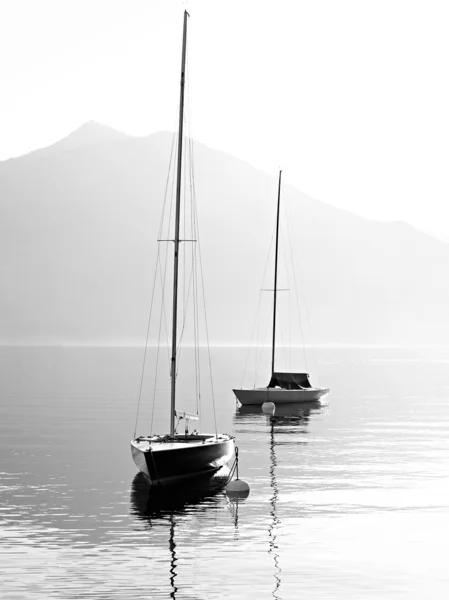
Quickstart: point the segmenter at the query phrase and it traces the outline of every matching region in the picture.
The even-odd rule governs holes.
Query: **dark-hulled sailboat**
[[[177,331],[178,317],[178,293],[181,203],[181,178],[182,164],[185,78],[187,29],[188,12],[184,12],[180,93],[176,185],[176,202],[173,273],[173,301],[172,336],[170,368],[171,386],[170,419],[170,433],[163,435],[136,436],[131,442],[132,457],[139,470],[153,483],[171,483],[196,476],[216,472],[229,461],[234,452],[234,438],[227,434],[212,434],[188,433],[188,423],[190,419],[197,419],[196,415],[176,412],[176,392],[178,337]],[[175,427],[175,418],[186,420],[185,434],[177,434]]]

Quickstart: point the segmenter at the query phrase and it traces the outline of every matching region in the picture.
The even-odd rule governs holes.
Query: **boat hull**
[[[261,405],[266,402],[272,402],[275,404],[284,404],[316,401],[329,393],[329,388],[314,388],[289,390],[280,388],[255,388],[253,389],[234,389],[233,392],[242,405]]]
[[[137,467],[147,478],[151,483],[172,482],[179,481],[204,474],[216,472],[230,460],[234,452],[234,440],[231,436],[221,435],[217,436],[178,436],[172,441],[168,441],[162,438],[137,438],[131,442],[132,457]]]

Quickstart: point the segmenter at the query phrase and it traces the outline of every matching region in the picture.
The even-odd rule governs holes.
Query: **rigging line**
[[[284,358],[288,365],[289,358],[289,354],[291,363],[291,343],[285,342],[285,322],[280,321],[281,339],[282,339],[283,349]],[[291,285],[290,280],[290,276],[289,269],[285,268],[284,271],[284,275],[286,279],[289,293],[288,292],[289,304],[289,310],[287,323],[288,325],[289,341],[291,342],[291,335],[292,327],[290,309],[290,301],[291,297],[290,290]],[[281,240],[283,255],[288,258],[288,254],[286,250],[286,245],[285,236],[281,235]],[[282,231],[283,233],[284,227],[281,223]],[[287,268],[287,260],[285,260],[285,266]],[[283,202],[284,206],[284,212],[285,210],[285,202]],[[292,264],[292,270],[294,270],[294,266]]]
[[[245,376],[247,364],[253,343],[255,347],[254,380],[253,386],[255,389],[258,367],[258,356],[260,351],[259,344],[260,327],[261,317],[262,289],[260,290],[258,304],[255,315],[254,323],[246,356],[242,379],[242,388],[243,386],[243,381]],[[262,280],[262,285],[264,283],[267,271],[269,259],[271,252],[275,230],[273,230],[269,248],[266,257]],[[256,324],[257,326],[257,332],[255,336]]]
[[[153,388],[152,407],[150,425],[151,435],[153,432],[154,414],[156,399],[156,390],[158,375],[158,371],[161,348],[162,324],[164,324],[166,338],[167,360],[169,364],[170,360],[168,341],[168,337],[167,316],[165,308],[165,297],[168,257],[168,246],[165,246],[165,258],[163,269],[159,258],[158,266],[158,272],[160,276],[161,284],[161,307],[160,311],[159,322],[157,346],[155,372]],[[171,215],[173,207],[174,183],[174,172],[172,171],[172,175],[171,198],[167,223],[168,235],[171,221]],[[165,202],[164,204],[163,217],[165,221]],[[163,225],[161,225],[160,236],[162,235]],[[170,163],[169,177],[170,176],[171,164],[173,163]],[[176,137],[174,133],[174,138],[176,141]],[[168,181],[167,183],[167,190],[168,188]]]
[[[193,303],[194,307],[194,332],[195,354],[195,363],[196,385],[196,407],[197,415],[199,415],[200,411],[201,382],[200,377],[200,370],[201,366],[200,362],[199,333],[198,291],[198,279],[196,257],[196,249],[195,247],[194,274],[194,288],[193,286],[194,299]]]
[[[186,192],[188,187],[190,190],[190,217],[192,213],[192,203],[191,180],[192,163],[190,147],[192,142],[192,119],[190,93],[190,37],[187,41],[185,73],[185,108],[184,113],[186,137],[185,138],[185,147],[186,147],[184,167],[184,199],[188,198]],[[186,215],[187,203],[185,199],[184,204],[184,226],[186,226],[187,220]],[[191,228],[192,235],[192,239],[195,239],[194,231]]]
[[[258,325],[257,337],[257,341],[255,363],[254,386],[255,388],[255,383],[262,358],[263,351],[265,346],[260,339],[260,321]],[[272,252],[272,248],[274,243],[276,229],[275,225],[272,230],[272,234],[266,258],[265,266],[262,281],[262,285],[265,280],[267,274],[268,266]],[[266,342],[268,327],[270,322],[269,319],[266,319],[266,329],[264,339],[263,341]],[[273,313],[273,305],[271,311],[271,316]]]
[[[158,372],[161,349],[162,323],[164,327],[166,341],[165,341],[167,356],[167,363],[170,364],[168,333],[166,306],[165,298],[168,260],[168,246],[165,246],[165,259],[163,269],[160,259],[158,265],[158,272],[160,276],[161,286],[161,306],[160,310],[156,357],[155,372],[153,388],[152,407],[150,423],[151,434],[153,433],[154,413],[156,401],[156,389],[158,378]],[[171,215],[173,208],[174,186],[174,170],[171,169],[172,163],[171,161],[168,177],[171,172],[171,197],[166,227],[167,227],[167,238],[170,234]],[[174,133],[174,148],[177,147],[176,135]],[[164,203],[163,219],[165,222],[166,212]],[[159,238],[162,236],[163,226],[162,225]],[[166,193],[168,190],[168,181],[167,186]]]
[[[187,82],[187,89],[184,98],[184,109],[183,113],[184,131],[185,131],[183,143],[185,148],[188,144],[191,135],[190,130],[190,114],[189,91],[189,82],[190,78],[189,65],[189,48],[190,44],[187,43],[185,62],[185,74],[184,81]],[[188,165],[189,164],[187,152],[184,152],[183,159],[183,178],[183,225],[184,239],[187,239],[186,227],[187,221],[186,215],[187,213],[187,187],[189,171]],[[184,320],[186,317],[188,299],[186,299],[186,268],[187,252],[183,252],[183,304]]]
[[[151,299],[148,319],[147,323],[146,340],[144,352],[142,365],[140,382],[137,411],[134,430],[134,438],[135,440],[139,414],[143,385],[148,344],[150,326],[153,306],[154,297],[155,289],[155,281],[157,274],[157,270],[156,268],[154,278],[152,294]],[[158,249],[156,262],[158,262],[160,249],[158,245]]]
[[[161,275],[161,288],[162,292],[161,305],[161,313],[163,316],[164,321],[165,341],[167,356],[167,364],[170,365],[170,353],[169,330],[167,322],[167,317],[165,297],[165,290],[166,286],[165,284],[167,276],[167,268],[169,253],[169,244],[165,248],[165,256],[164,269],[160,271]],[[175,171],[174,170],[170,172],[172,176],[171,183],[171,196],[170,207],[168,213],[166,228],[167,233],[166,238],[167,241],[172,241],[173,236],[170,233],[170,228],[172,224],[172,218],[173,206],[175,195],[175,181],[176,183]],[[178,140],[176,132],[174,135],[174,148],[177,149]],[[159,352],[160,339],[158,345],[158,350]],[[159,237],[162,238],[162,230]],[[168,375],[170,378],[170,367]],[[165,210],[164,212],[164,221],[165,219]],[[162,276],[162,272],[165,274]]]
[[[182,326],[177,345],[176,349],[178,358],[178,362],[176,371],[176,375],[178,374],[180,362],[181,362],[181,358],[182,342],[184,334],[186,324],[187,320],[187,309],[189,301],[192,288],[192,284],[194,272],[194,254],[192,254],[192,267],[190,273],[187,292],[186,297],[186,309],[183,315]]]
[[[193,292],[194,333],[195,363],[196,387],[197,416],[200,416],[201,380],[201,368],[199,338],[199,313],[198,290],[198,276],[197,259],[198,251],[195,245],[192,249],[193,267],[194,271]],[[196,231],[195,210],[194,206],[196,203],[194,184],[194,163],[192,123],[193,123],[191,107],[191,100],[190,77],[187,77],[186,93],[187,113],[189,117],[187,125],[188,129],[189,167],[189,176],[191,207],[192,237],[197,238]],[[190,73],[189,50],[186,57],[186,71]],[[201,419],[200,421],[200,429],[201,427]]]
[[[211,357],[209,337],[207,316],[204,281],[201,249],[200,240],[199,224],[197,212],[196,197],[195,179],[193,175],[193,189],[194,207],[197,231],[199,264],[200,266],[200,276],[205,323],[206,338],[208,358],[209,372],[210,377],[213,411],[215,431],[217,437],[216,409],[212,373]],[[192,151],[192,162],[193,164],[194,156]],[[192,170],[193,174],[194,170]]]
[[[261,340],[261,335],[260,330],[261,332],[262,314],[262,291],[260,291],[260,302],[261,302],[260,306],[259,319],[257,325],[256,350],[255,354],[254,371],[254,382],[253,386],[255,389],[256,385],[257,376],[260,364],[263,347]],[[268,322],[268,320],[265,321]]]
[[[187,172],[186,163],[186,158],[184,154],[184,159],[182,167],[183,169],[183,204],[182,202],[183,210],[183,239],[187,239],[186,228],[186,206],[187,202],[186,185]],[[186,256],[187,252],[183,251],[183,317],[185,320],[186,308]],[[184,124],[186,121],[186,112],[184,112]],[[186,137],[185,135],[183,143],[184,147],[186,143]]]
[[[190,273],[188,285],[187,290],[187,295],[184,290],[185,304],[185,309],[183,313],[182,327],[177,344],[176,350],[178,358],[178,362],[176,372],[176,376],[178,373],[181,355],[181,346],[187,320],[187,307],[189,302],[190,294],[192,287],[192,283],[194,266],[193,264],[194,258],[194,254],[192,254],[192,267]],[[184,251],[184,257],[186,254]],[[185,273],[184,276],[185,279]]]
[[[167,321],[167,316],[165,298],[165,284],[167,271],[168,257],[168,245],[166,246],[165,255],[164,274],[163,279],[161,276],[162,304],[161,306],[164,319],[165,333],[166,338],[165,340],[167,356],[167,365],[171,364],[170,359],[170,350],[169,331]],[[175,195],[175,185],[176,181],[175,170],[173,170],[171,184],[171,199],[169,212],[167,222],[167,240],[171,240],[174,235],[172,237],[170,233],[170,229],[173,220],[171,216],[173,211],[173,206]],[[175,140],[175,149],[177,149],[178,140],[176,133],[174,134]],[[169,378],[171,375],[170,366],[169,367]]]
[[[134,439],[136,436],[137,427],[142,393],[145,368],[148,343],[150,326],[152,313],[157,273],[157,268],[156,268],[153,280],[152,293],[148,318],[147,325],[145,348],[142,365],[138,400],[138,404],[135,424],[134,433]],[[161,233],[163,225],[163,217],[165,210],[165,208],[170,171],[170,169],[172,162],[175,136],[173,136],[169,162],[169,166],[166,183],[164,198],[163,208],[159,226],[159,232]],[[159,259],[160,251],[159,244],[157,253],[156,266]]]
[[[153,433],[154,414],[156,395],[156,391],[158,375],[159,360],[161,352],[160,353],[161,341],[162,329],[162,325],[164,322],[166,326],[166,318],[162,320],[162,314],[166,317],[165,306],[165,285],[167,269],[167,262],[168,252],[166,252],[166,258],[164,267],[164,271],[162,274],[162,269],[159,263],[159,271],[161,276],[162,284],[161,313],[159,320],[158,339],[156,355],[155,374],[154,378],[153,391],[152,408],[150,424],[150,430],[151,436]],[[165,328],[167,334],[167,326]]]
[[[195,244],[191,249],[192,255],[193,289],[193,320],[195,375],[196,399],[196,405],[197,415],[199,415],[200,379],[199,342],[199,330],[198,297],[197,257],[197,249]],[[193,164],[193,142],[192,125],[191,102],[190,77],[186,77],[186,110],[185,112],[188,116],[186,127],[188,129],[186,146],[188,150],[185,156],[189,158],[188,165],[188,180],[190,192],[190,217],[192,238],[196,239],[196,232],[194,216],[194,198],[193,179],[194,175]],[[186,72],[190,73],[189,51],[186,52]]]
[[[287,322],[288,326],[288,336],[285,335],[285,321],[279,321],[283,355],[287,365],[291,362],[292,347],[291,340],[291,334],[292,330],[290,305],[291,297],[290,293],[288,294],[289,304],[288,318]],[[279,236],[282,248],[282,255],[287,258],[288,258],[285,236],[283,235],[284,225],[281,220],[280,226],[281,230]],[[286,279],[287,285],[286,291],[290,291],[291,284],[290,281],[290,272],[287,264],[287,260],[284,260],[284,264],[283,275]],[[284,220],[288,221],[285,205],[285,198],[283,189],[281,189],[282,201],[283,199],[281,211],[282,209],[284,212]],[[294,268],[293,257],[290,243],[290,252],[292,263],[291,267],[294,274]],[[301,339],[303,340],[301,321],[300,322]],[[288,337],[287,344],[285,341],[286,337]]]
[[[301,313],[299,305],[299,297],[294,257],[293,252],[293,247],[290,229],[290,221],[287,204],[285,200],[283,203],[286,218],[288,239],[292,264],[293,277],[296,301],[302,344],[305,368],[306,372],[309,370],[307,362],[307,355],[305,347],[306,343],[304,333],[303,323],[301,317]],[[299,268],[299,273],[301,288],[304,289],[304,286],[301,277],[301,271]],[[306,317],[307,319],[308,313],[304,296],[304,302]],[[309,325],[309,332],[310,330],[310,323]]]
[[[243,372],[242,378],[242,382],[241,386],[243,389],[243,382],[245,377],[247,365],[251,348],[254,343],[255,347],[255,363],[254,384],[254,388],[256,384],[257,370],[257,361],[258,345],[260,325],[261,302],[262,298],[262,290],[259,291],[258,303],[256,311],[252,330],[250,338],[250,343],[247,350]],[[272,236],[269,249],[267,254],[264,268],[262,280],[262,285],[265,280],[269,259],[271,249],[273,241],[274,233],[274,229]],[[257,326],[257,334],[255,337],[256,324]]]
[[[257,367],[257,371],[260,367],[260,364],[262,359],[263,351],[266,347],[271,347],[271,343],[269,346],[267,344],[267,339],[271,331],[269,319],[266,320],[265,329],[265,333],[259,354],[258,362]],[[274,304],[274,298],[272,299],[271,308],[271,314],[273,314]]]
[[[192,274],[190,276],[188,286],[186,286],[186,274],[187,270],[186,266],[187,252],[183,252],[182,261],[183,261],[182,276],[183,280],[182,291],[182,327],[176,345],[176,372],[172,375],[177,378],[179,371],[181,360],[182,341],[187,318],[187,310],[189,299]],[[183,190],[182,205],[183,215],[182,224],[184,241],[188,237],[186,231],[187,196],[186,192],[188,171],[187,164],[186,153],[184,153],[181,167],[182,169],[182,178]],[[187,101],[184,101],[183,124],[187,129],[189,125]],[[186,49],[185,79],[188,84],[187,67],[188,53]],[[183,144],[187,144],[189,140],[189,134],[183,136]]]
[[[283,353],[284,360],[286,360],[287,365],[288,363],[288,350],[289,346],[285,342],[285,325],[281,320],[279,323],[279,329],[281,341],[281,346]]]
[[[198,319],[197,306],[198,302],[197,295],[197,283],[196,268],[195,259],[196,258],[192,257],[193,277],[193,287],[192,291],[193,297],[193,325],[194,347],[194,357],[195,379],[195,389],[196,411],[197,415],[199,415],[199,379],[198,375],[199,369],[198,342]]]
[[[165,299],[168,258],[168,246],[165,246],[165,256],[163,269],[159,261],[159,268],[158,272],[160,276],[161,288],[161,306],[159,320],[159,328],[157,348],[157,353],[159,354],[161,347],[161,333],[162,321],[164,325],[166,350],[167,354],[167,364],[170,364],[169,336],[168,331],[166,305]],[[167,239],[170,238],[171,215],[173,210],[174,186],[175,181],[174,172],[171,171],[172,175],[171,184],[171,198],[166,227],[167,227]],[[153,421],[153,417],[155,401],[155,389],[154,387],[153,400],[152,423]],[[174,133],[175,141],[175,149],[177,146],[176,135]],[[164,222],[166,212],[164,208]],[[159,236],[162,237],[162,229]]]
[[[174,223],[172,217],[174,201],[176,196],[176,173],[173,168],[172,179],[171,200],[167,226],[167,239],[171,239],[175,237],[174,231],[172,237],[170,233],[170,228]],[[171,365],[170,357],[171,349],[169,335],[169,331],[167,321],[167,317],[165,309],[165,299],[163,304],[164,310],[165,328],[166,334],[166,347],[168,363],[166,364]],[[168,255],[168,244],[166,250],[166,260],[165,264],[164,273],[168,272],[167,271]],[[177,134],[174,134],[176,139],[176,151],[178,146],[178,138]],[[162,289],[165,291],[165,278],[164,281],[164,285]],[[170,366],[169,367],[169,377],[170,375]]]
[[[181,330],[177,344],[176,351],[177,349],[178,363],[176,371],[176,375],[178,375],[179,369],[179,364],[181,361],[181,355],[183,348],[182,343],[186,324],[187,322],[186,313],[183,318]],[[189,281],[186,299],[188,305],[191,293],[193,287],[192,283],[193,279],[193,264],[192,269],[190,273]],[[193,262],[193,256],[192,259]]]
[[[195,245],[192,250],[194,274],[193,295],[194,330],[195,365],[196,387],[196,408],[197,414],[199,417],[200,385],[199,335],[198,291],[197,263],[196,258],[197,250]],[[192,237],[196,238],[196,225],[193,207],[193,203],[191,203],[191,213],[190,211]],[[191,194],[190,198],[194,198],[194,194],[192,182],[193,177],[192,160],[190,160],[190,166],[189,179]],[[190,136],[189,141],[189,156],[193,157],[192,139]],[[200,420],[200,429],[202,429]]]
[[[194,250],[195,252],[195,261],[194,265],[195,269],[195,278],[194,291],[195,295],[194,302],[194,309],[196,329],[195,333],[196,339],[196,365],[197,387],[197,413],[200,418],[200,425],[202,429],[201,406],[201,371],[200,348],[200,322],[198,290],[199,290],[198,265],[198,250],[195,244]],[[195,191],[193,184],[193,168],[191,173],[192,197],[194,200],[194,206],[196,203]],[[194,227],[195,237],[197,234],[197,225],[195,217],[195,212],[192,206],[192,216]],[[191,151],[193,158],[193,148],[192,146]]]
[[[182,326],[181,330],[177,344],[177,349],[176,347],[178,358],[178,363],[176,371],[176,376],[178,373],[179,365],[182,346],[181,346],[186,324],[187,319],[186,318],[186,312],[183,316]],[[190,274],[186,299],[187,305],[190,297],[190,292],[192,287],[193,271],[193,266],[190,273]]]
[[[189,301],[192,282],[193,265],[190,274],[188,285],[186,286],[186,258],[187,252],[183,252],[183,264],[184,262],[183,271],[183,311],[182,320],[183,324],[177,345],[178,364],[177,365],[176,373],[178,375],[180,359],[180,355],[179,355],[184,331],[187,319],[187,310]],[[183,204],[184,214],[184,221],[183,225],[184,235],[184,239],[187,239],[186,224],[186,190],[187,170],[184,165],[183,175],[184,187],[184,200]],[[192,239],[195,238],[192,231]],[[188,143],[188,138],[185,139]],[[192,258],[193,260],[193,253]]]
[[[241,388],[243,388],[243,385],[246,372],[249,355],[251,350],[251,346],[253,343],[256,326],[260,321],[260,311],[262,294],[263,293],[259,292],[259,298],[252,330],[250,338],[250,344],[247,349],[242,378]],[[255,382],[254,385],[255,388]]]

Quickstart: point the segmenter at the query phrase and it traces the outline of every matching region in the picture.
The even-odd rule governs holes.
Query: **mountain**
[[[0,163],[0,343],[139,343],[144,340],[150,303],[159,224],[173,134],[159,133],[143,138],[132,137],[91,122],[54,145],[19,158]],[[291,291],[298,287],[300,310],[307,343],[445,344],[449,334],[449,245],[402,223],[382,223],[367,220],[310,198],[290,186],[284,186],[290,235],[285,228],[281,245],[287,255],[289,235],[297,276],[284,281]],[[210,336],[213,342],[248,343],[254,323],[266,261],[274,228],[277,188],[276,178],[226,154],[195,143],[195,187],[198,201]],[[270,329],[268,309],[263,327]],[[270,283],[270,262],[266,282]]]
[[[33,151],[19,158],[23,162],[27,162],[45,158],[55,153],[69,152],[90,146],[101,145],[108,143],[120,142],[129,139],[133,137],[114,129],[94,121],[89,121],[78,128],[56,143],[44,148]]]

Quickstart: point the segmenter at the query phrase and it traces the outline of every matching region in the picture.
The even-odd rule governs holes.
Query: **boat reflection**
[[[272,495],[270,499],[271,508],[270,512],[271,520],[268,530],[269,536],[269,553],[273,558],[275,570],[274,573],[275,583],[275,587],[272,593],[273,597],[277,599],[280,597],[277,594],[279,590],[281,582],[281,568],[279,562],[278,544],[276,540],[277,534],[277,530],[280,520],[277,514],[277,503],[279,491],[276,476],[276,470],[277,462],[275,450],[274,423],[275,416],[268,416],[270,423],[270,483],[272,491]]]
[[[279,544],[277,540],[279,527],[281,522],[278,512],[278,502],[280,491],[275,469],[278,465],[278,457],[276,453],[276,446],[286,445],[291,446],[299,442],[294,440],[296,436],[307,433],[307,426],[311,415],[321,412],[326,405],[319,401],[312,402],[280,405],[276,405],[274,414],[266,414],[260,405],[252,405],[240,406],[237,410],[234,418],[235,426],[247,423],[266,423],[269,434],[269,481],[271,490],[270,503],[270,521],[268,527],[268,534],[269,538],[268,551],[273,560],[274,566],[274,587],[272,591],[273,598],[280,599],[281,571]],[[286,437],[290,434],[295,437]],[[283,440],[278,440],[281,435]],[[241,428],[236,427],[236,431]],[[304,443],[303,439],[300,443]]]
[[[263,417],[269,416],[274,418],[276,423],[282,423],[282,419],[284,416],[286,422],[295,420],[295,418],[303,419],[307,420],[311,413],[319,413],[326,404],[320,401],[312,401],[310,402],[304,402],[293,404],[276,404],[274,415],[268,415],[262,411],[262,405],[247,405],[238,407],[235,417],[239,421],[239,417],[247,415],[259,415]]]
[[[179,555],[179,545],[176,541],[176,531],[179,524],[191,516],[195,516],[219,505],[223,500],[225,487],[228,482],[228,469],[221,469],[218,474],[198,477],[182,484],[151,486],[141,471],[137,473],[132,482],[130,495],[131,513],[138,519],[144,522],[148,531],[155,530],[155,542],[163,531],[164,544],[168,542],[166,536],[167,524],[169,532],[168,537],[170,598],[175,598],[180,586],[176,584]]]
[[[134,477],[131,487],[131,511],[137,518],[145,520],[177,514],[183,514],[187,512],[191,512],[193,507],[195,512],[204,511],[209,506],[216,503],[216,496],[223,491],[228,481],[228,469],[221,469],[219,474],[202,476],[181,484],[151,486],[145,476],[140,472]]]

